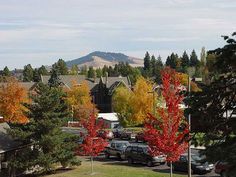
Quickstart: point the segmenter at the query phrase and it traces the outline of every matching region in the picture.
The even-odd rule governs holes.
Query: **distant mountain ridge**
[[[91,66],[95,67],[93,68],[98,68],[98,67],[102,68],[105,65],[109,66],[113,66],[118,63],[121,62],[127,62],[132,66],[136,67],[139,66],[143,66],[143,60],[138,58],[128,56],[122,53],[104,52],[98,51],[96,51],[80,58],[69,61],[66,62],[67,66],[70,67],[73,65],[77,65],[80,67],[84,65]]]

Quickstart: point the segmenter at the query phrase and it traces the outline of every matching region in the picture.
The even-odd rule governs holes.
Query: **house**
[[[97,115],[98,120],[102,120],[103,121],[106,128],[111,128],[111,129],[118,125],[119,125],[119,121],[117,113],[98,113],[98,117]]]
[[[17,152],[18,151],[23,148],[23,144],[18,141],[16,141],[7,133],[7,129],[9,129],[10,128],[8,124],[6,123],[0,123],[0,176],[7,177],[15,176],[21,174],[22,172],[13,168],[9,165],[9,161],[14,158]]]
[[[60,79],[62,84],[64,88],[70,89],[72,85],[73,80],[74,81],[80,84],[84,81],[86,81],[87,82],[90,89],[91,95],[93,99],[93,101],[96,105],[100,112],[108,113],[113,112],[112,105],[112,97],[114,93],[115,89],[122,85],[130,89],[131,89],[131,83],[129,79],[129,77],[121,77],[123,76],[115,77],[111,77],[105,76],[107,77],[93,78],[87,78],[83,75],[60,75],[59,78]],[[50,78],[50,76],[41,76],[41,81],[46,84],[47,84]]]

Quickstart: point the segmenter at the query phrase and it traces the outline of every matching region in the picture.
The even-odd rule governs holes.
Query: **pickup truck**
[[[114,140],[116,141],[112,141],[110,144],[110,146],[108,146],[105,150],[105,156],[106,158],[110,158],[112,156],[118,157],[120,160],[124,160],[125,158],[125,152],[126,148],[131,144],[127,141],[122,141]]]

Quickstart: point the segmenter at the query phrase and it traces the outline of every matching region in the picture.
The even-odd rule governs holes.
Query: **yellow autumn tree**
[[[92,98],[90,94],[90,90],[87,82],[85,81],[84,81],[80,84],[75,81],[72,81],[72,86],[71,88],[66,90],[67,94],[67,98],[66,99],[71,109],[73,118],[74,118],[78,120],[85,119],[89,118],[89,117],[92,112],[97,113],[97,110],[95,106],[92,102]]]
[[[115,112],[117,112],[119,119],[120,123],[124,126],[127,126],[132,125],[131,119],[132,113],[132,109],[130,100],[133,93],[133,92],[124,86],[121,86],[116,89],[114,94],[112,98],[113,108]]]
[[[3,118],[4,123],[5,122],[18,123],[27,123],[28,121],[28,119],[24,113],[27,109],[22,104],[28,102],[28,99],[27,92],[19,83],[16,79],[12,78],[9,78],[5,81],[7,82],[2,83],[0,87],[0,114]]]
[[[185,86],[187,89],[188,83],[188,75],[183,73],[177,73],[177,77],[179,78],[181,84]],[[197,86],[197,84],[196,83],[192,81],[190,84],[192,85],[190,85],[192,93],[193,92],[197,92],[202,90]]]
[[[153,108],[153,101],[156,101],[153,99],[153,95],[152,91],[153,87],[153,83],[149,81],[142,77],[139,77],[133,89],[133,93],[131,97],[130,102],[132,109],[133,114],[132,117],[132,121],[136,123],[136,124],[140,124],[144,123],[148,113],[152,112]]]

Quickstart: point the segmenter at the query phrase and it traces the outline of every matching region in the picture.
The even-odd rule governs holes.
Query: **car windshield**
[[[119,143],[118,145],[117,143],[117,148],[120,149],[127,147],[129,144],[127,143]]]
[[[201,161],[202,159],[197,155],[191,155],[191,159],[192,157],[191,161]]]

